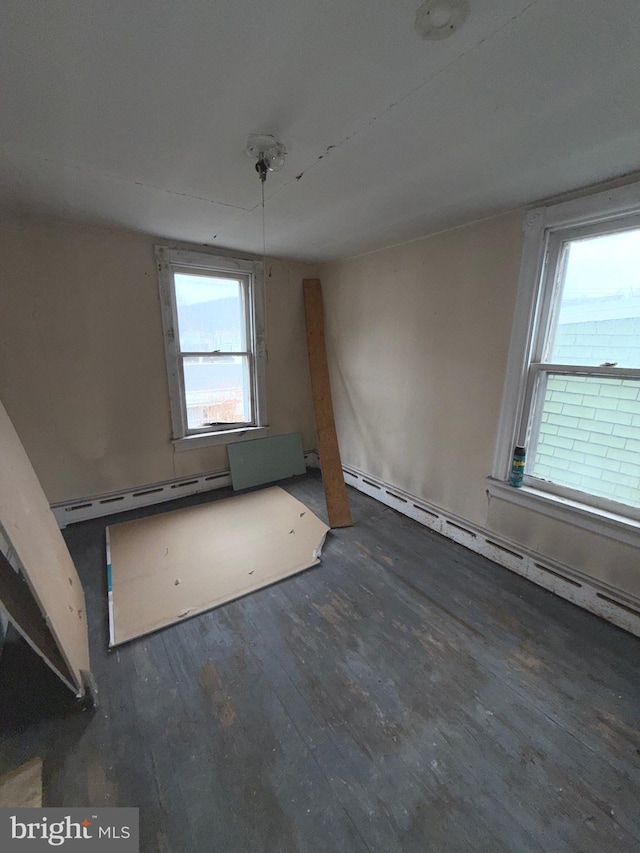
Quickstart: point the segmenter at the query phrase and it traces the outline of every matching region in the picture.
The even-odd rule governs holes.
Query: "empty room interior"
[[[144,853],[406,853],[640,850],[640,7],[636,0],[391,0],[385,3],[284,1],[4,2],[0,40],[0,766],[0,804],[10,808],[136,810],[136,837]]]

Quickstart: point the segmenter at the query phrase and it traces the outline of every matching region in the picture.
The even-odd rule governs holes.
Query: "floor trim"
[[[640,600],[600,581],[482,528],[474,525],[396,487],[351,466],[343,467],[346,483],[382,503],[456,542],[539,585],[561,597],[640,637]]]
[[[50,506],[60,528],[64,529],[67,525],[176,499],[182,497],[222,488],[232,485],[230,470],[224,470],[168,480],[142,486],[130,490],[110,493],[78,499],[73,501],[55,503]],[[304,453],[305,464],[309,467],[318,467],[317,454],[313,451]]]

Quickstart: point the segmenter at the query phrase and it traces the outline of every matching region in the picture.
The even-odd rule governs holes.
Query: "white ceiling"
[[[290,151],[283,171],[269,175],[265,187],[268,254],[314,260],[333,259],[412,237],[640,169],[640,1],[631,0],[469,0],[470,17],[460,31],[445,41],[424,41],[412,28],[419,0],[58,0],[46,3],[3,0],[0,42],[0,207],[136,229],[150,234],[259,253],[262,249],[260,184],[245,148],[250,132],[273,132]]]

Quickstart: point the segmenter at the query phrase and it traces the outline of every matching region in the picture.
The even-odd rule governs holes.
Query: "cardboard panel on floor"
[[[317,564],[328,527],[305,506],[279,487],[265,489],[197,506],[110,526],[107,530],[107,556],[111,634],[110,645],[117,645],[230,601]]]

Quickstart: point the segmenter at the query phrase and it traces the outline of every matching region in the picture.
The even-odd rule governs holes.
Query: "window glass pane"
[[[224,357],[199,357],[193,356],[184,358],[184,379],[188,430],[199,429],[208,425],[224,423],[251,423],[251,388],[249,376],[249,360],[248,356]]]
[[[242,284],[238,280],[180,273],[176,273],[174,278],[179,331],[179,344],[181,352],[239,352],[246,351],[246,327]]]
[[[532,460],[528,460],[526,472],[536,477],[635,507],[640,507],[640,380],[564,376],[556,374],[547,377],[538,441]]]
[[[640,229],[572,241],[565,244],[564,267],[557,320],[548,351],[548,361],[554,363],[588,365],[615,364],[620,367],[640,367]]]

